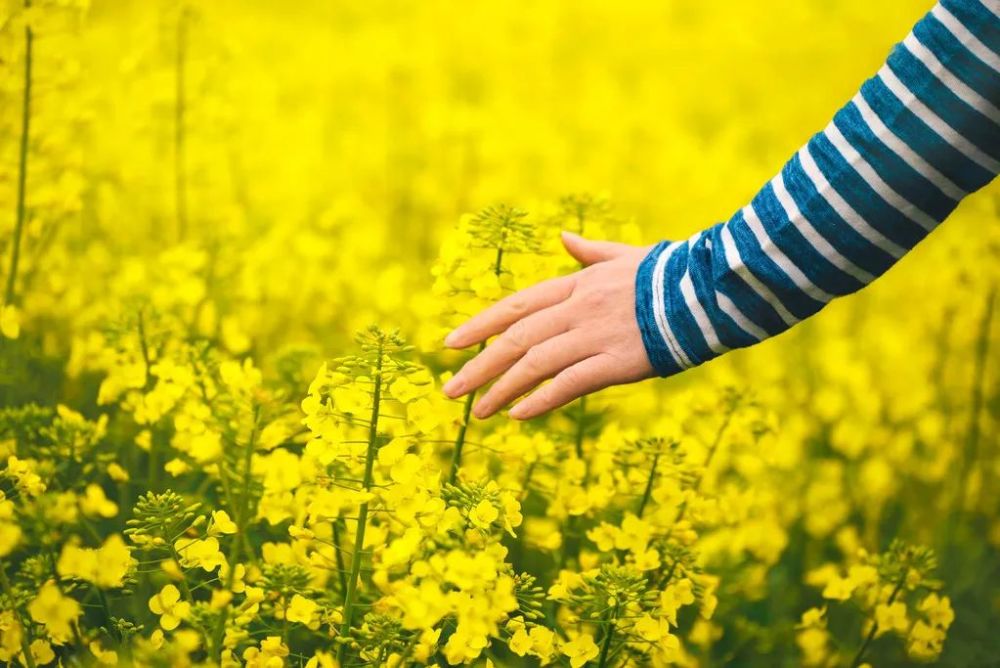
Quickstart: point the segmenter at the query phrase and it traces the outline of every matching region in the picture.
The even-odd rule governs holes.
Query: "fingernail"
[[[463,389],[464,383],[458,375],[452,378],[444,385],[442,389],[445,394],[453,398],[459,395]]]
[[[528,412],[523,403],[519,403],[511,408],[508,412],[508,416],[513,419],[522,420],[526,414]]]
[[[452,331],[448,334],[444,340],[444,345],[447,347],[457,347],[456,345],[459,340],[460,328]]]
[[[560,232],[561,236],[565,238],[567,237],[575,239],[580,239],[582,238],[579,234],[566,230]]]
[[[473,411],[473,415],[478,419],[484,419],[484,417],[488,416],[487,405],[480,402],[474,406]]]

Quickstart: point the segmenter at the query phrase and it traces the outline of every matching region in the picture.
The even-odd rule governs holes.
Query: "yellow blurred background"
[[[4,278],[16,237],[25,21],[33,29],[32,100],[20,265],[6,298],[2,384],[4,405],[67,403],[92,418],[116,400],[104,379],[122,371],[121,352],[112,333],[139,302],[172,319],[160,334],[205,339],[230,358],[249,356],[270,376],[305,377],[288,360],[311,363],[349,351],[352,333],[372,322],[400,328],[437,375],[462,361],[438,348],[448,324],[430,269],[460,216],[501,201],[540,214],[566,194],[590,193],[614,203],[616,229],[637,242],[683,237],[733,214],[851,96],[931,5],[925,1],[794,0],[619,0],[281,2],[239,1],[66,0],[24,3],[5,0],[0,6],[0,217]],[[822,599],[805,584],[805,571],[828,561],[849,566],[861,548],[876,553],[897,537],[937,549],[942,581],[958,614],[941,665],[987,665],[999,652],[992,630],[1000,621],[999,328],[993,315],[1000,278],[1000,192],[995,183],[965,201],[955,215],[883,279],[777,339],[672,379],[602,393],[594,402],[630,431],[656,424],[682,393],[708,393],[728,383],[750,388],[780,426],[765,449],[724,460],[739,474],[740,520],[705,537],[706,565],[742,563],[726,549],[738,542],[755,562],[737,575],[719,626],[745,643],[701,654],[702,665],[774,650],[773,634],[793,636],[800,613]],[[515,280],[517,286],[572,266],[551,257]],[[885,649],[881,666],[904,660],[901,651]],[[837,665],[846,652],[826,654],[815,665]],[[805,661],[788,649],[781,666]],[[728,478],[722,472],[711,484],[725,491]]]

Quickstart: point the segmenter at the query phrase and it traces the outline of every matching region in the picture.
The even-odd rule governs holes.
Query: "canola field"
[[[263,0],[2,0],[0,9],[0,662],[25,666],[591,666],[989,666],[1000,658],[1000,219],[1000,192],[995,185],[967,199],[954,216],[880,281],[775,339],[670,379],[603,391],[532,422],[470,418],[467,402],[446,400],[440,386],[472,354],[443,350],[444,334],[472,313],[511,291],[577,268],[557,241],[560,229],[637,244],[684,237],[732,214],[874,72],[931,2],[669,0],[267,2]]]

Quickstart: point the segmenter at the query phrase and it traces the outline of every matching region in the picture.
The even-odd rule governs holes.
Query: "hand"
[[[576,273],[543,282],[506,297],[459,326],[445,338],[445,346],[462,349],[501,334],[445,384],[443,390],[451,399],[463,396],[500,377],[475,405],[472,413],[479,419],[491,416],[515,398],[521,396],[549,378],[555,378],[515,405],[508,413],[514,419],[530,419],[564,405],[581,396],[613,385],[635,382],[655,375],[648,360],[635,314],[635,279],[638,267],[650,248],[619,243],[589,240],[564,231],[561,238],[568,252],[586,267]]]

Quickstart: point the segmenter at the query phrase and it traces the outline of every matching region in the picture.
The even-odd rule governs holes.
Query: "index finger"
[[[445,346],[452,348],[463,348],[478,343],[504,331],[511,325],[527,315],[561,302],[568,298],[572,292],[576,279],[574,275],[570,275],[547,280],[508,296],[479,313],[451,332],[445,339]]]

